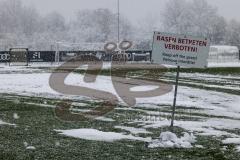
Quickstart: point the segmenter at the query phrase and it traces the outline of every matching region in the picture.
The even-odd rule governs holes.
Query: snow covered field
[[[234,145],[234,154],[237,154],[240,147],[239,138],[240,140],[240,98],[239,94],[240,79],[239,75],[219,75],[203,73],[181,73],[180,82],[186,85],[180,85],[177,100],[177,107],[175,124],[176,128],[175,133],[169,132],[169,129],[166,130],[170,124],[171,107],[173,99],[173,91],[162,96],[147,98],[141,98],[137,99],[137,103],[133,108],[126,107],[119,97],[120,102],[119,106],[115,107],[114,111],[108,114],[104,117],[99,117],[95,119],[96,123],[91,121],[88,125],[82,125],[81,122],[61,125],[51,124],[46,133],[52,133],[59,138],[54,142],[55,146],[67,145],[60,143],[62,139],[71,138],[75,141],[82,140],[86,140],[90,143],[110,143],[117,144],[121,141],[131,141],[127,145],[133,147],[131,143],[145,143],[146,149],[150,150],[154,148],[206,148],[210,147],[201,142],[202,137],[212,138],[222,144],[219,150],[224,150],[229,145]],[[78,112],[83,112],[92,108],[92,104],[97,103],[86,97],[73,95],[65,95],[55,92],[49,85],[49,79],[51,72],[42,68],[22,67],[11,67],[3,66],[0,70],[1,75],[0,82],[0,91],[2,100],[12,101],[13,105],[20,105],[34,106],[45,110],[54,109],[56,105],[55,101],[68,98],[76,102],[72,105],[76,107]],[[14,130],[22,129],[26,131],[31,130],[30,125],[26,121],[27,117],[35,121],[31,114],[27,116],[15,109],[9,110],[11,114],[5,112],[4,108],[0,108],[0,127],[10,127],[10,130]],[[109,76],[100,75],[95,83],[84,83],[82,74],[72,73],[65,81],[66,84],[86,87],[109,92],[117,96]],[[43,143],[34,141],[28,145],[24,145],[27,150],[41,150]],[[131,91],[148,91],[156,88],[156,86],[142,86],[132,88]],[[169,82],[173,81],[174,74],[168,71],[161,79]],[[27,101],[22,102],[21,98],[22,96],[31,98]],[[227,93],[221,90],[216,89],[229,89],[232,93]],[[45,118],[43,125],[49,123]],[[42,126],[39,122],[34,126]],[[190,86],[190,84],[193,84],[199,87]],[[44,99],[44,101],[40,103],[40,99]],[[54,119],[55,124],[59,122]],[[94,123],[93,127],[89,124]],[[44,137],[49,135],[40,135]],[[102,127],[101,123],[105,124]],[[13,118],[6,118],[9,116]]]

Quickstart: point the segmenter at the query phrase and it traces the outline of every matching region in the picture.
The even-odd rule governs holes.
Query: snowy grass
[[[151,149],[146,146],[145,142],[141,140],[150,136],[154,139],[158,138],[160,134],[169,130],[168,126],[157,128],[147,128],[143,129],[136,123],[131,123],[133,119],[137,119],[139,116],[139,112],[128,110],[116,110],[108,115],[107,117],[116,120],[113,122],[99,121],[99,120],[80,122],[69,122],[59,121],[54,115],[54,108],[41,106],[41,102],[37,107],[35,98],[14,96],[8,96],[2,95],[0,99],[0,103],[1,119],[7,122],[16,124],[16,127],[7,125],[0,126],[1,128],[0,132],[1,136],[0,139],[1,143],[0,148],[0,156],[3,160],[7,158],[12,159],[79,159],[79,157],[85,159],[89,159],[89,157],[93,159],[159,159],[172,159],[199,159],[199,157],[206,159],[237,159],[240,155],[233,144],[223,144],[222,141],[210,136],[202,136],[196,135],[196,141],[192,148],[185,149],[163,148],[155,148]],[[98,141],[81,139],[70,136],[62,135],[54,130],[65,130],[80,129],[80,128],[84,129],[89,128],[93,128],[101,133],[109,133],[117,135],[117,141],[112,142],[106,141]],[[183,137],[184,133],[189,131],[176,126],[174,130],[178,137]],[[49,105],[57,102],[57,100],[45,99],[43,97],[42,101]],[[128,135],[134,132],[142,139],[135,141],[135,135],[128,140]],[[79,101],[81,105],[92,102],[83,101]],[[16,120],[12,114],[16,114],[20,117]],[[23,103],[27,101],[30,103],[35,103],[35,105]],[[197,145],[205,147],[199,150]],[[118,135],[119,134],[123,135],[123,139]],[[114,137],[106,135],[110,139]],[[240,132],[239,128],[234,131]],[[124,108],[124,106],[119,106],[120,108]],[[16,99],[18,99],[18,103],[16,103]],[[94,131],[94,135],[98,133]],[[24,144],[26,142],[26,147]]]
[[[73,106],[75,110],[88,110],[94,107],[103,105],[103,103],[79,97],[74,97],[60,96],[48,89],[46,82],[49,73],[41,70],[32,71],[28,76],[29,69],[23,72],[19,70],[18,74],[12,71],[2,73],[6,75],[4,83],[0,85],[2,93],[0,96],[0,121],[9,124],[16,124],[14,125],[0,125],[0,159],[112,159],[210,159],[222,160],[229,159],[238,160],[240,156],[239,142],[240,134],[240,110],[239,106],[240,100],[239,94],[233,89],[230,95],[223,90],[217,90],[211,88],[199,89],[200,87],[190,86],[180,86],[177,104],[174,132],[177,138],[177,143],[183,137],[185,132],[189,134],[193,133],[197,140],[192,144],[192,148],[148,148],[152,141],[161,144],[163,142],[159,140],[160,134],[170,130],[169,126],[170,122],[173,92],[163,96],[137,100],[139,102],[133,109],[119,104],[114,111],[102,117],[88,121],[69,122],[61,121],[55,117],[54,111],[56,104],[63,100],[62,98],[70,98],[74,101]],[[181,80],[182,82],[188,80],[193,83],[198,82],[198,85],[203,85],[210,81],[215,84],[217,88],[223,87],[222,81],[232,82],[233,88],[239,88],[239,69],[222,69],[214,71],[204,72],[199,71],[197,75],[186,69]],[[159,80],[159,76],[164,72],[155,70],[148,70],[141,72],[132,70],[129,76]],[[168,81],[174,78],[174,69],[170,69],[164,77]],[[103,81],[106,86],[109,82],[108,77],[102,76],[99,83]],[[77,136],[69,134],[66,131],[76,131]],[[154,140],[147,143],[145,140],[150,137]],[[110,71],[104,70],[102,74],[107,75]],[[24,82],[30,78],[33,83]],[[140,90],[152,89],[143,87]],[[90,135],[88,131],[93,131]],[[93,137],[89,139],[89,135]],[[83,72],[80,70],[76,72]],[[55,132],[59,130],[62,132]],[[200,81],[196,78],[199,77]]]

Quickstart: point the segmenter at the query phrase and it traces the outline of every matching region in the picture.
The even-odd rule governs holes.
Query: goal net
[[[9,52],[10,58],[10,60],[9,65],[12,66],[27,66],[28,64],[28,49],[26,48],[11,48]]]
[[[76,43],[60,42],[56,42],[56,47],[55,62],[64,61],[66,61],[78,55],[80,55],[85,52],[86,53],[92,53],[94,52],[103,50],[104,44],[105,43]],[[81,50],[81,53],[80,52]]]

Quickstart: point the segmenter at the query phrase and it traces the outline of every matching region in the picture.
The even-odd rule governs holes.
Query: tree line
[[[32,6],[26,6],[22,4],[21,0],[4,0],[0,2],[0,46],[1,50],[20,45],[37,50],[53,50],[54,48],[55,42],[84,43],[103,43],[112,41],[117,42],[117,14],[108,9],[80,10],[76,13],[75,20],[67,21],[61,13],[55,12],[50,13],[44,16],[38,13],[37,9]],[[134,42],[134,49],[151,49],[151,44],[153,32],[154,30],[177,33],[184,33],[209,37],[213,44],[235,45],[240,46],[240,23],[234,20],[228,21],[223,17],[218,14],[217,8],[214,7],[208,4],[206,0],[193,0],[189,1],[185,0],[169,0],[161,13],[161,16],[147,16],[140,21],[139,24],[133,24],[125,17],[121,15],[120,20],[120,38],[123,40],[129,40]]]

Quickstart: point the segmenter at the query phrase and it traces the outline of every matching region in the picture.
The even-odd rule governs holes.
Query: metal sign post
[[[172,131],[173,129],[175,116],[176,104],[177,95],[178,85],[179,78],[180,66],[178,66],[177,69],[176,81],[175,88],[174,98],[172,110],[172,114],[171,125],[170,127]]]
[[[182,34],[178,34],[159,32],[154,32],[153,41],[152,59],[153,59],[155,63],[177,66],[177,72],[175,88],[174,99],[172,109],[172,113],[170,129],[173,130],[175,116],[176,104],[178,86],[180,67],[197,68],[204,68],[207,66],[208,60],[207,62],[210,46],[210,39],[203,37],[194,36]]]

